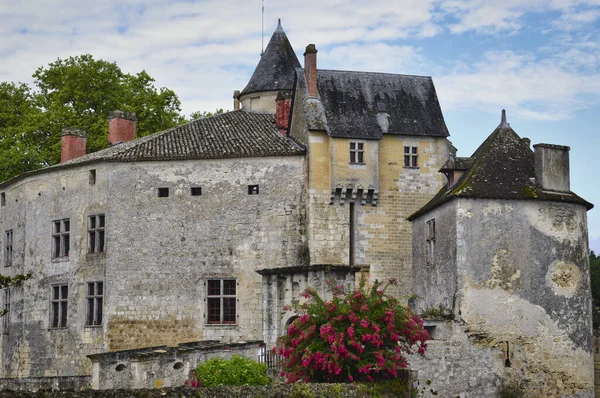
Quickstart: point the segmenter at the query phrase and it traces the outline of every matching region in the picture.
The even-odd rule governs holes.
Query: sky
[[[183,113],[233,108],[232,91],[244,88],[259,60],[263,42],[266,46],[279,18],[302,64],[305,45],[313,42],[318,50],[318,68],[396,73],[432,76],[453,143],[458,149],[458,156],[469,156],[500,122],[501,109],[506,109],[508,121],[519,136],[531,138],[532,144],[543,142],[570,146],[571,190],[599,207],[588,212],[590,248],[600,254],[600,180],[596,161],[600,154],[600,0],[346,0],[264,0],[264,24],[261,0],[234,1],[226,0],[173,1],[159,0],[25,0],[21,2],[0,0],[0,81],[33,83],[32,75],[37,68],[61,58],[89,53],[96,58],[117,63],[124,72],[135,73],[145,70],[156,80],[155,86],[171,88],[180,97]]]

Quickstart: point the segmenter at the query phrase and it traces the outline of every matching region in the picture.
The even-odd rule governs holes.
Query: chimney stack
[[[240,94],[240,92],[239,90],[235,90],[233,95],[234,101],[233,109],[235,110],[239,110],[240,108],[240,102],[238,98]]]
[[[136,118],[135,113],[133,113],[116,110],[109,113],[108,141],[110,146],[123,142],[127,142],[136,138]]]
[[[308,93],[309,97],[317,97],[317,80],[316,82],[317,74],[317,50],[314,44],[309,44],[306,48],[304,55],[304,70]]]
[[[61,164],[75,158],[76,158],[86,155],[86,141],[87,135],[85,131],[83,130],[68,128],[63,128],[61,135]]]
[[[570,148],[566,146],[546,144],[541,143],[534,145],[535,165],[535,170],[536,178],[542,189],[555,191],[570,192],[569,152]]]
[[[288,131],[290,110],[291,100],[291,96],[289,93],[279,92],[276,98],[276,125],[280,132],[283,136],[287,136]]]

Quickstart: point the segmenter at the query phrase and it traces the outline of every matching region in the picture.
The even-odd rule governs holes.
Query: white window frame
[[[102,322],[104,297],[104,282],[101,281],[86,282],[86,317],[85,326],[88,327],[101,326]]]
[[[407,168],[417,168],[419,167],[418,162],[418,146],[415,146],[407,145],[405,146],[404,147],[404,167]]]
[[[349,141],[349,164],[365,164],[365,143],[358,141]]]
[[[238,290],[237,279],[233,278],[211,278],[206,280],[206,311],[205,320],[207,325],[237,325],[238,310],[237,295]],[[233,302],[234,310],[233,319],[232,319],[225,314],[225,306],[227,302],[230,306]],[[213,314],[211,314],[214,305],[218,305],[218,310],[219,314],[218,321],[216,318],[212,318]],[[229,289],[233,286],[235,290],[234,294],[225,294],[226,281]],[[214,290],[215,288],[215,282],[218,282],[218,292]]]

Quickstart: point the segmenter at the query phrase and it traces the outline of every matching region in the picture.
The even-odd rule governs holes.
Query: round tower
[[[242,103],[242,108],[249,111],[265,113],[275,113],[276,109],[276,99],[279,92],[289,93],[293,90],[295,68],[299,68],[301,66],[283,29],[279,20],[278,25],[261,57],[259,62],[254,72],[247,85],[236,98]]]

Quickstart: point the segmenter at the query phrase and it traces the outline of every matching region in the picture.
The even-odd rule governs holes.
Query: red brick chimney
[[[87,135],[85,131],[77,129],[66,128],[62,130],[61,137],[61,163],[66,162],[72,159],[82,156],[86,155],[86,141]]]
[[[276,98],[276,124],[279,131],[281,135],[286,136],[288,132],[289,117],[290,113],[291,98],[289,93],[279,92]]]
[[[317,97],[317,83],[316,79],[317,75],[317,52],[316,48],[314,44],[309,44],[306,48],[304,55],[304,70],[308,93],[309,96],[313,97]]]
[[[127,142],[136,138],[136,118],[135,113],[120,111],[116,110],[109,113],[108,141],[110,146],[123,142]]]

